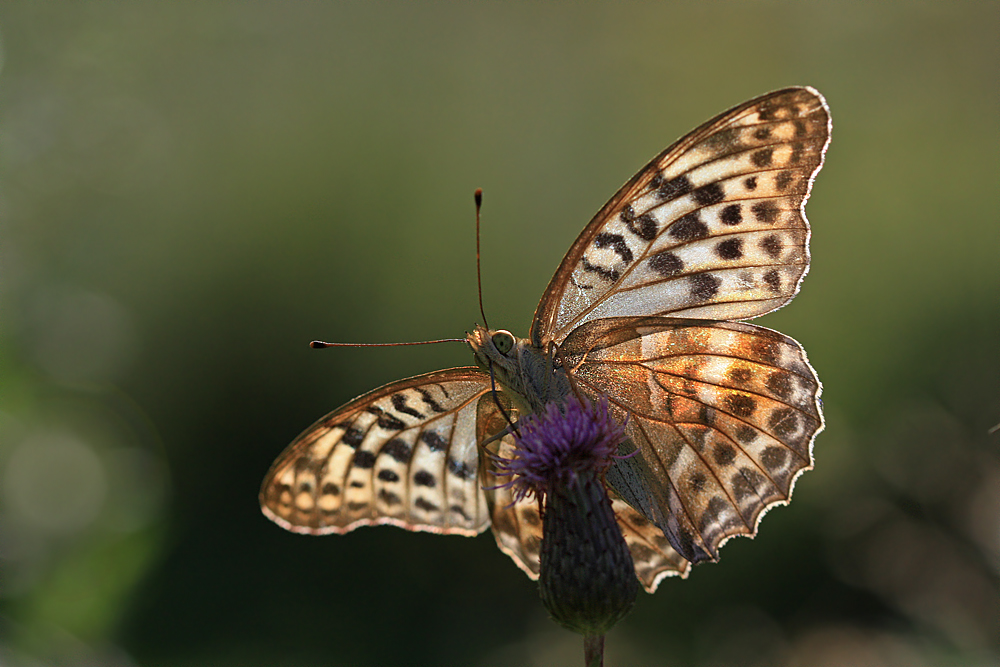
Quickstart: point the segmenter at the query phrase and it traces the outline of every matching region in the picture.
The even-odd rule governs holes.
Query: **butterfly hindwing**
[[[489,377],[478,368],[468,367],[435,372],[392,383],[364,395],[328,415],[301,434],[274,463],[261,486],[260,499],[265,515],[290,531],[313,534],[344,533],[364,525],[391,524],[409,529],[440,533],[474,535],[489,526],[489,511],[479,481],[479,460],[475,428],[477,399],[489,390]]]
[[[680,555],[693,562],[717,558],[717,548],[732,535],[755,533],[759,516],[772,504],[788,502],[796,476],[812,467],[812,441],[823,425],[819,404],[820,385],[799,343],[781,334],[752,324],[650,317],[646,318],[614,318],[592,321],[573,331],[560,348],[580,390],[595,396],[607,395],[613,411],[627,424],[626,433],[641,455],[618,462],[607,477],[613,485],[618,468],[637,471],[625,476],[647,489],[630,492],[629,502],[662,529]]]
[[[666,576],[675,575],[686,577],[692,564],[677,552],[660,529],[627,503],[618,497],[612,488],[609,492],[617,522],[630,551],[637,577],[647,591],[651,593],[655,591],[660,581]]]
[[[820,169],[829,139],[830,116],[822,95],[810,88],[788,88],[751,100],[707,122],[665,150],[619,190],[585,228],[561,263],[538,305],[530,337],[536,345],[563,340],[573,329],[586,322],[604,317],[654,315],[725,320],[751,318],[778,308],[793,297],[809,263],[808,245],[809,229],[803,209],[815,174]]]
[[[505,553],[532,579],[538,579],[542,533],[542,521],[537,500],[532,498],[516,499],[510,486],[505,486],[511,479],[506,476],[498,476],[493,456],[510,459],[516,455],[514,437],[508,433],[504,434],[509,424],[508,419],[517,420],[517,412],[510,398],[502,393],[484,395],[479,401],[477,430],[479,441],[490,455],[481,457],[482,480],[491,514],[492,529],[499,548]]]

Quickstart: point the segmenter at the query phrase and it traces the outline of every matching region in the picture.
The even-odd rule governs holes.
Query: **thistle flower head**
[[[606,398],[594,402],[572,396],[563,404],[548,404],[543,411],[519,421],[515,453],[512,459],[497,458],[498,475],[512,478],[503,486],[511,488],[517,501],[533,495],[543,505],[543,534],[540,555],[539,589],[542,600],[556,622],[594,642],[629,611],[637,595],[638,582],[630,552],[617,523],[603,478],[625,436],[624,428],[610,415]]]
[[[510,478],[502,487],[511,488],[517,501],[530,497],[542,499],[557,485],[576,484],[576,480],[582,473],[595,473],[600,477],[617,456],[618,445],[625,437],[624,428],[611,416],[605,396],[596,402],[571,395],[564,404],[549,403],[542,412],[528,416],[517,423],[516,452],[512,459],[497,457],[497,475]]]

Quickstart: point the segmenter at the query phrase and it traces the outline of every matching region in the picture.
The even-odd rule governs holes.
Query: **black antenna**
[[[474,194],[476,209],[476,252],[477,274],[478,299],[484,327],[488,330],[489,328],[483,305],[482,292],[481,267],[480,254],[480,211],[482,204],[482,188],[477,188]]]
[[[483,318],[483,325],[488,330],[489,328],[483,304],[482,295],[482,289],[480,249],[480,212],[482,204],[482,188],[477,188],[474,194],[474,198],[476,206],[476,249],[478,294],[480,311]],[[511,428],[517,433],[517,427],[508,413],[501,404],[498,395],[492,361],[489,361],[489,370],[491,382],[491,392],[496,406]]]
[[[310,342],[310,347],[317,349],[332,347],[380,347],[401,346],[424,345],[451,342],[465,342],[466,339],[454,338],[452,339],[442,339],[426,341],[410,342],[384,343],[334,343],[315,340]]]

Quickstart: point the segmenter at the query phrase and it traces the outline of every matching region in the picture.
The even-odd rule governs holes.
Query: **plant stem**
[[[584,635],[585,667],[603,667],[604,647],[604,643],[605,637],[603,633],[599,635]]]

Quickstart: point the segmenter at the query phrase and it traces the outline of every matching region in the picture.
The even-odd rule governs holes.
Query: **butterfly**
[[[478,365],[431,372],[382,386],[333,411],[300,434],[275,461],[263,482],[259,500],[264,514],[290,532],[313,534],[344,533],[364,525],[389,524],[416,531],[474,536],[491,526],[498,544],[531,578],[538,578],[542,521],[536,501],[515,498],[497,475],[495,458],[515,455],[511,423],[577,391],[595,399],[604,396],[628,436],[604,478],[617,520],[632,555],[638,579],[650,593],[668,575],[686,576],[692,564],[718,559],[718,549],[730,536],[755,534],[760,516],[771,506],[788,503],[796,477],[812,467],[812,444],[823,425],[819,381],[799,343],[780,333],[741,321],[773,311],[792,299],[809,267],[809,227],[803,210],[829,142],[831,123],[826,100],[812,87],[792,87],[754,98],[713,118],[665,149],[623,186],[591,220],[566,254],[541,298],[526,339],[478,326],[466,337]]]

